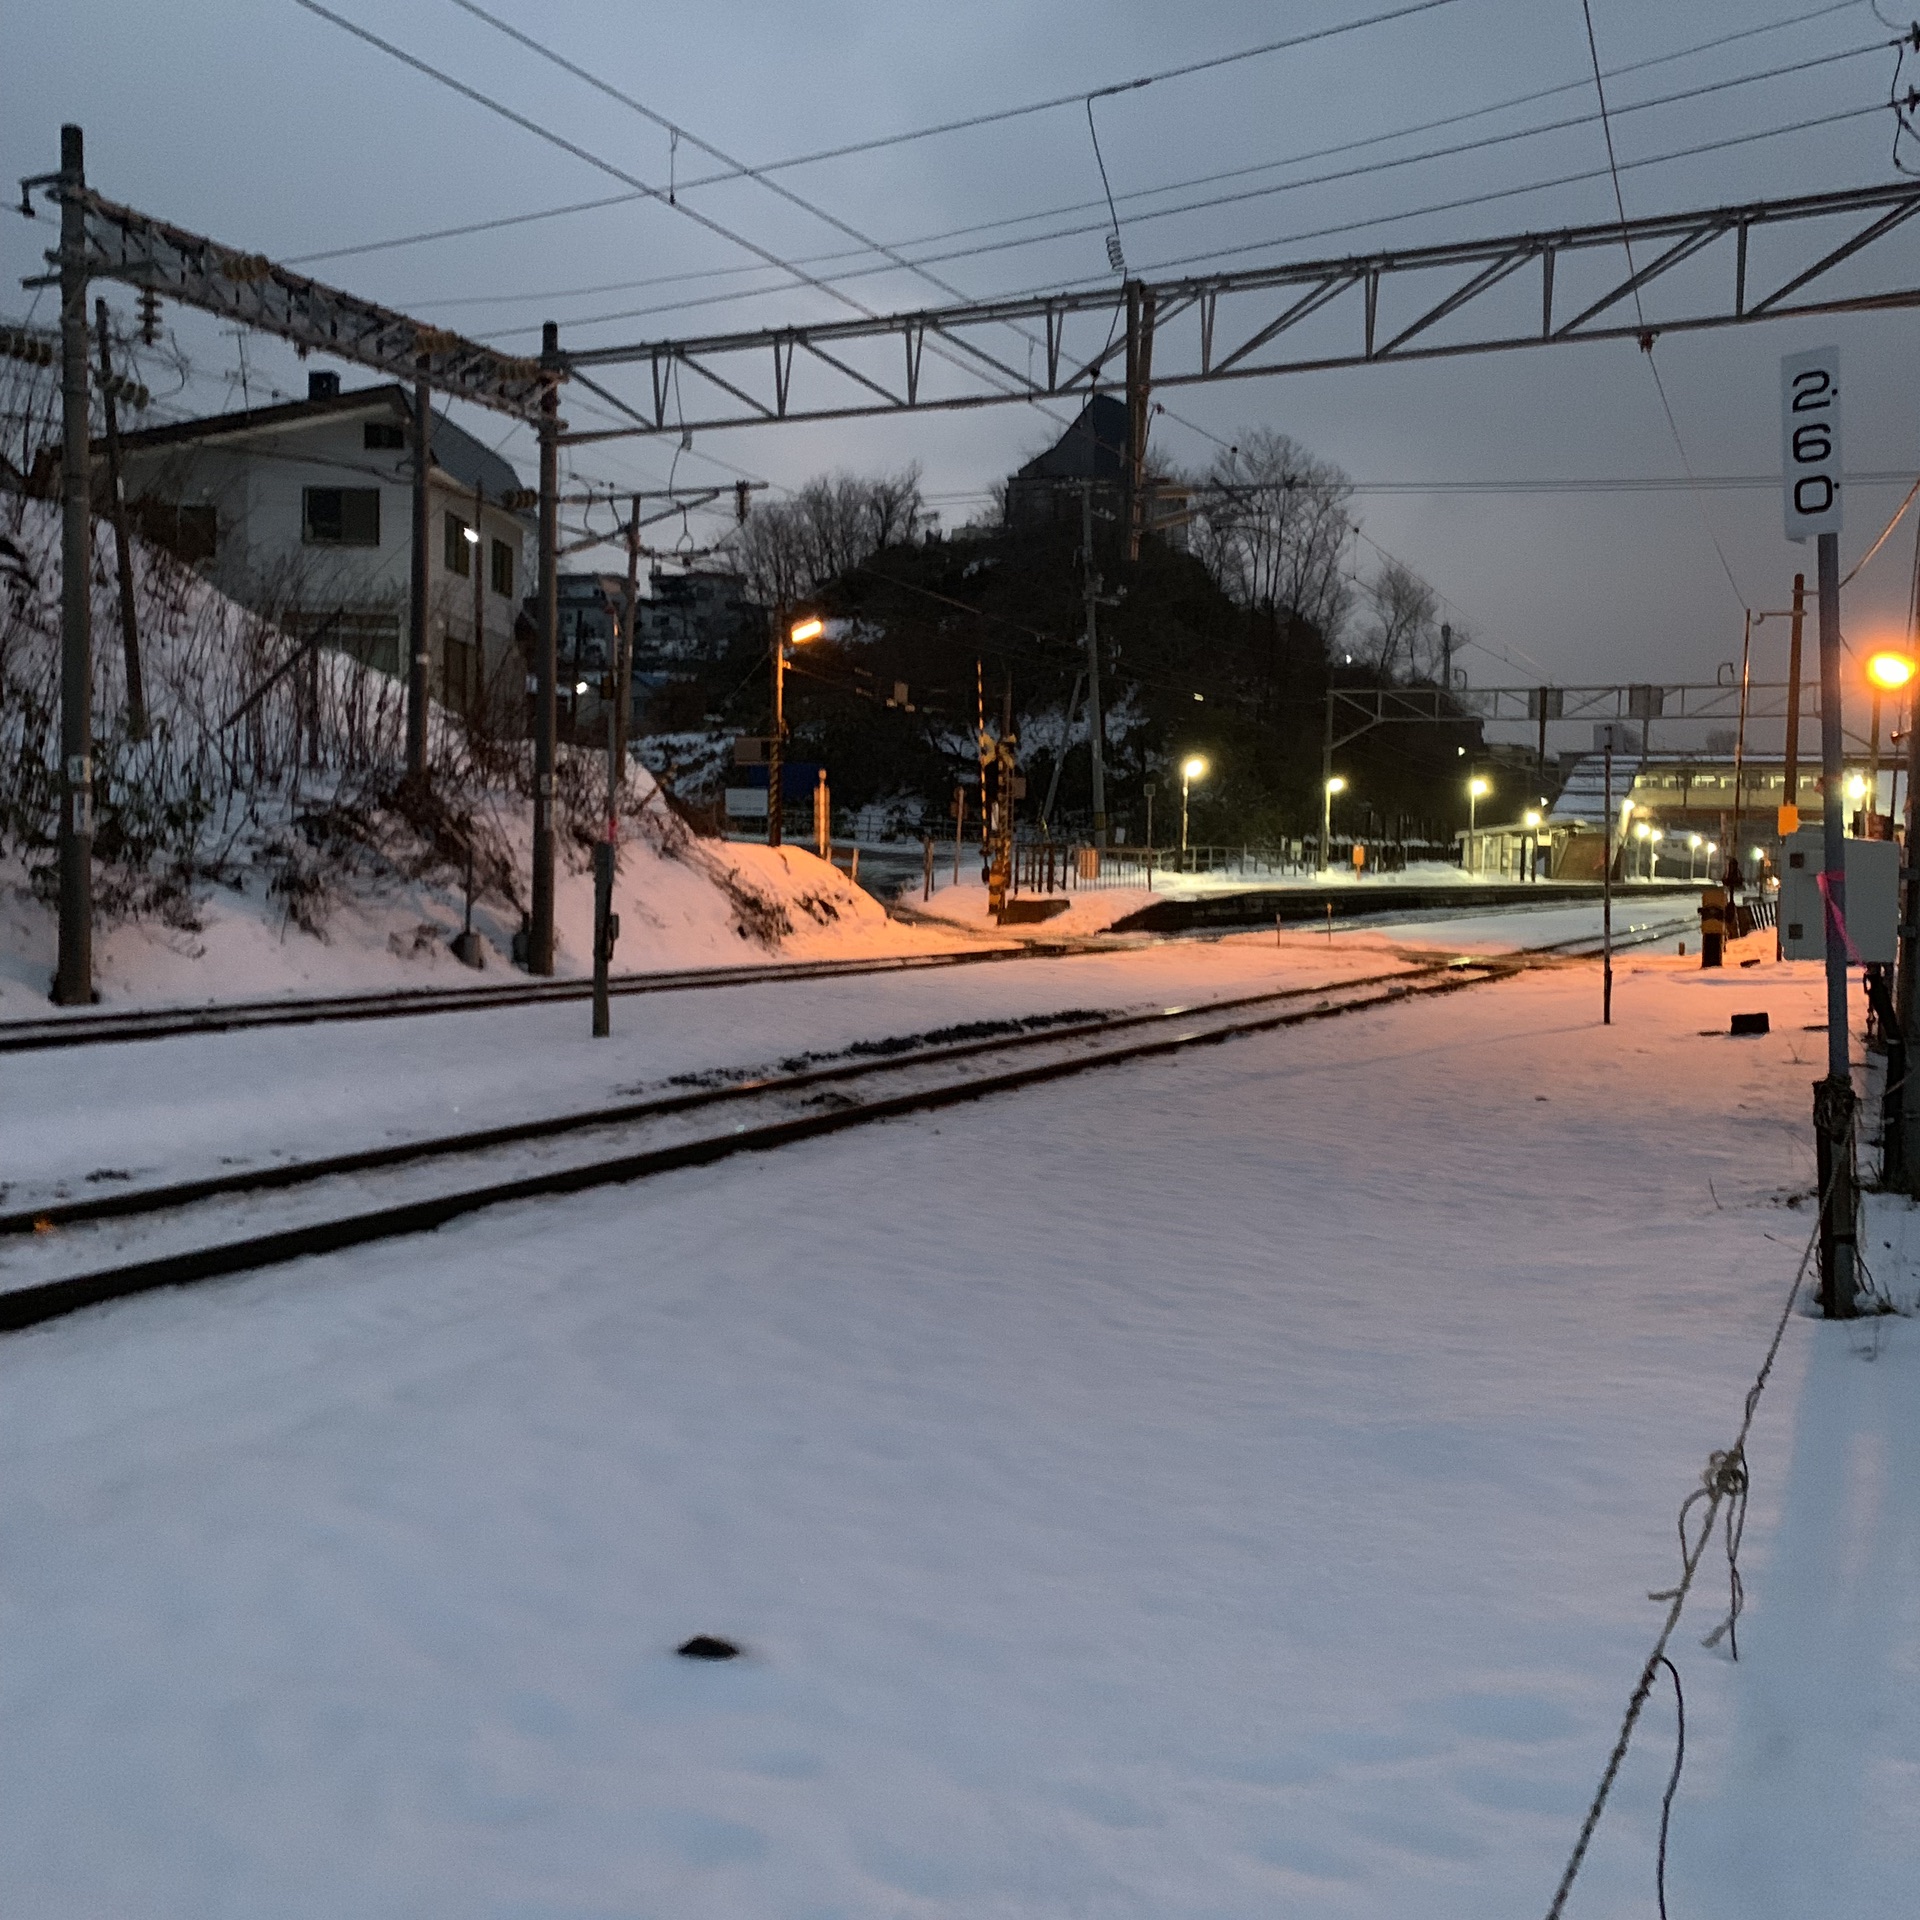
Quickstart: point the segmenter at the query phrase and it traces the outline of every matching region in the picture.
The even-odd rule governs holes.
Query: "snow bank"
[[[143,541],[132,542],[149,731],[130,733],[109,528],[99,527],[94,581],[96,749],[96,975],[102,1001],[123,1005],[458,984],[475,979],[448,951],[465,914],[463,847],[476,847],[475,925],[491,968],[507,966],[528,893],[532,842],[526,743],[484,737],[437,704],[431,711],[432,798],[422,805],[395,791],[404,729],[404,688],[338,652],[275,680],[294,642]],[[670,811],[653,777],[639,772],[624,795],[625,833],[616,886],[621,971],[926,950],[939,936],[894,926],[873,898],[803,850],[770,851],[701,839]],[[0,615],[0,1017],[43,1013],[57,939],[51,900],[57,796],[58,514],[49,503],[0,496],[7,593]],[[586,839],[601,813],[599,755],[562,749],[558,803],[557,972],[591,972],[592,887]]]

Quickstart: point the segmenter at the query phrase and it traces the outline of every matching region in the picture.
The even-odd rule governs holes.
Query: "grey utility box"
[[[1853,950],[1848,957],[1872,964],[1892,964],[1896,958],[1900,848],[1894,842],[1848,838],[1845,843],[1845,922]],[[1783,844],[1778,912],[1782,958],[1824,960],[1825,942],[1823,906],[1819,885],[1824,856],[1822,830],[1816,826],[1793,833]]]

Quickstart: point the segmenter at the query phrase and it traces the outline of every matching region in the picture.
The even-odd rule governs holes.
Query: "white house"
[[[296,633],[332,620],[329,642],[396,676],[403,673],[412,544],[412,395],[397,382],[341,392],[337,374],[314,373],[307,400],[185,421],[122,436],[125,488],[138,529],[204,571],[224,591]],[[483,699],[502,716],[518,712],[524,681],[514,622],[530,585],[531,504],[510,464],[438,412],[431,427],[428,605],[434,694],[468,711]]]

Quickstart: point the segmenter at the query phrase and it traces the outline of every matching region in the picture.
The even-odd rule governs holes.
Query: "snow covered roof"
[[[228,436],[291,429],[364,413],[389,413],[411,422],[413,397],[400,383],[386,383],[274,405],[188,419],[120,435],[122,447],[131,450],[197,444]],[[434,464],[462,487],[482,486],[494,500],[523,490],[523,483],[510,463],[439,410],[434,410],[430,453]]]

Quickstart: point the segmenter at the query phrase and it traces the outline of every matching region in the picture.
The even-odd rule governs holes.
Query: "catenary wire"
[[[288,265],[308,265],[361,254],[402,249],[642,201],[652,196],[642,192],[625,193],[451,225],[365,242],[336,246],[289,257]],[[1668,54],[1650,56],[1610,71],[1610,78],[1676,62],[1741,41],[1804,25],[1861,4],[1863,0],[1832,0],[1813,10],[1746,27],[1691,44]],[[1356,145],[1396,138],[1521,105],[1587,85],[1585,78],[1519,96],[1459,115],[1372,137]],[[765,163],[757,170],[763,174],[786,171],[833,156],[824,150]],[[716,173],[679,184],[679,192],[715,184],[729,176]],[[1337,146],[1269,165],[1287,165],[1345,150]],[[751,268],[706,269],[710,273],[738,273]],[[806,264],[819,264],[837,256],[810,257]],[[895,137],[910,140],[937,128]],[[620,290],[612,286],[587,291]]]
[[[800,257],[796,264],[825,265],[882,254],[891,267],[921,272],[927,265],[1012,251],[1119,228],[1119,217],[1110,191],[1104,201],[1078,201],[1027,214],[889,243],[869,242],[864,250],[844,250]],[[1135,224],[1180,217],[1432,163],[1595,124],[1602,116],[1587,112],[1307,176],[1129,213],[1129,221]],[[1728,90],[1802,74],[1809,70],[1884,51],[1887,43],[1876,41],[1812,59],[1704,83],[1613,109],[1614,116],[1686,103]],[[1085,222],[920,257],[909,256],[904,250],[1104,207],[1111,213],[1112,229]],[[429,300],[415,303],[438,307],[503,304],[584,296],[596,292],[699,281],[706,273],[689,273],[547,293]],[[1182,191],[1251,173],[1296,164],[1422,130],[1412,127],[1393,135],[1380,135],[1249,169],[1235,169],[1119,196],[1128,201]],[[685,305],[706,304],[782,291],[776,286],[729,292]],[[871,264],[834,277],[838,281],[884,274],[889,267]],[[742,267],[707,271],[735,276],[757,269]],[[1481,108],[1472,116],[1452,116],[1438,125],[1495,111]],[[796,201],[824,219],[832,219],[816,206]],[[1096,155],[1105,181],[1105,169],[1096,138]],[[854,231],[843,223],[833,221],[844,233]],[[455,5],[467,5],[470,0],[452,0]],[[590,319],[569,324],[595,324]]]

